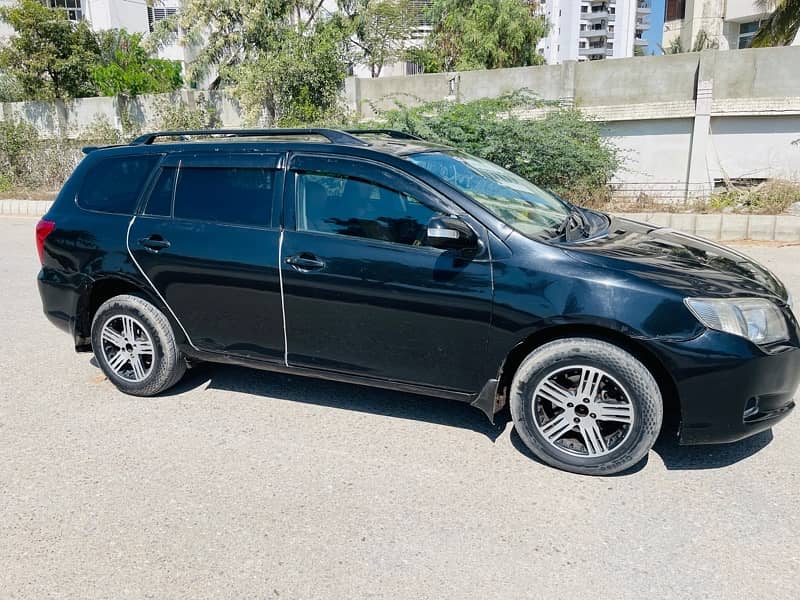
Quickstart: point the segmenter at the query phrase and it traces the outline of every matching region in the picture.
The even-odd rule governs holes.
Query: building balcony
[[[639,2],[636,9],[637,15],[647,15],[651,14],[652,10],[651,6],[644,2]]]
[[[585,13],[581,13],[581,18],[586,20],[590,20],[592,21],[600,19],[609,19],[609,14],[607,10],[600,10],[598,11],[590,11]]]
[[[601,29],[586,29],[579,32],[580,37],[589,38],[608,37],[608,31],[605,27]]]
[[[587,48],[579,48],[578,52],[579,56],[590,56],[601,55],[605,56],[608,50],[604,45],[603,47]]]
[[[648,41],[642,38],[635,38],[633,43],[637,46],[646,46],[648,45]]]

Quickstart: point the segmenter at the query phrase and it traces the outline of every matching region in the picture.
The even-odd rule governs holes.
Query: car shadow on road
[[[674,427],[667,426],[655,443],[653,451],[659,455],[668,470],[704,470],[724,468],[749,458],[767,446],[774,439],[771,429],[760,433],[741,441],[727,444],[692,446],[681,446],[678,441],[677,433]],[[514,427],[511,433],[511,442],[518,451],[535,461],[544,464],[530,452]],[[616,477],[632,475],[642,470],[648,463],[647,455],[639,463],[626,470],[610,476]]]
[[[470,430],[481,434],[494,441],[504,433],[511,419],[507,409],[495,415],[494,423],[490,422],[481,411],[464,403],[440,398],[253,369],[229,365],[204,363],[190,370],[178,384],[160,396],[168,397],[184,393],[201,387],[206,384],[208,388],[241,393],[398,418],[421,421]],[[723,468],[749,458],[767,446],[773,439],[772,431],[768,430],[739,442],[717,445],[679,446],[675,424],[666,424],[653,449],[661,458],[668,470],[694,470]],[[516,430],[512,428],[509,440],[517,450],[534,461],[544,464],[527,448]],[[646,457],[635,466],[614,476],[625,476],[637,473],[647,465]],[[89,362],[99,368],[94,358]]]
[[[694,470],[717,469],[727,467],[753,456],[772,442],[773,438],[772,430],[768,429],[753,436],[737,442],[723,444],[688,446],[680,446],[676,431],[664,431],[655,444],[654,450],[662,459],[667,469],[672,470]]]
[[[493,425],[481,411],[464,403],[450,400],[351,384],[226,365],[201,364],[187,372],[182,381],[160,396],[166,397],[187,392],[205,385],[211,389],[243,393],[265,397],[392,417],[426,422],[471,430],[483,434],[493,441],[503,433],[507,421],[499,417]]]

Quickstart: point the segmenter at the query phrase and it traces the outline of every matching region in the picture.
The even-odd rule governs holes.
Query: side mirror
[[[454,216],[442,216],[438,215],[431,218],[427,225],[427,244],[436,248],[454,250],[477,250],[480,245],[478,235],[467,223]]]

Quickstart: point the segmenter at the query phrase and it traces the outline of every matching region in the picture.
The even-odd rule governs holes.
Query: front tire
[[[91,330],[92,346],[96,360],[107,377],[117,388],[128,394],[139,396],[153,396],[175,385],[185,373],[186,363],[178,348],[173,331],[166,316],[151,303],[139,297],[131,295],[119,295],[108,300],[99,307],[93,319]]]
[[[651,449],[659,433],[663,418],[663,404],[659,386],[647,368],[631,354],[613,344],[589,338],[568,338],[547,343],[536,349],[521,363],[511,384],[510,407],[516,429],[523,441],[536,457],[550,465],[573,473],[606,475],[623,471],[637,464]]]

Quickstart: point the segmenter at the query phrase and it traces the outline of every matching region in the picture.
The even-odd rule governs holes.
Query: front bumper
[[[800,384],[800,351],[795,338],[792,343],[766,352],[745,339],[734,335],[709,330],[693,340],[678,342],[653,341],[652,347],[675,381],[681,408],[680,443],[685,444],[701,444],[734,442],[768,429],[786,417],[795,406],[794,397]]]

